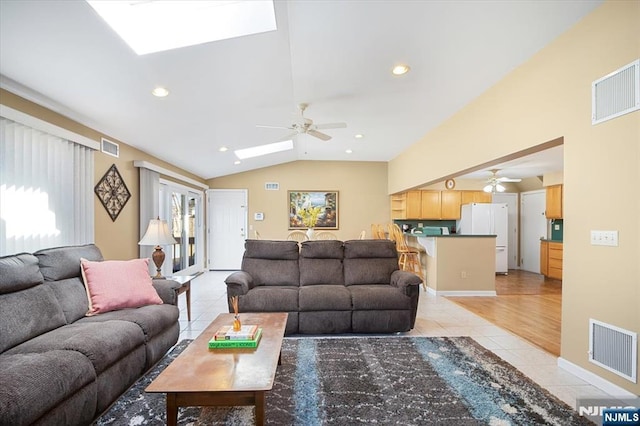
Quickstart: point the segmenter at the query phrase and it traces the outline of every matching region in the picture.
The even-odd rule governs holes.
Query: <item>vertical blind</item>
[[[0,255],[37,251],[43,248],[94,242],[94,209],[93,196],[94,162],[92,149],[13,121],[0,116]]]

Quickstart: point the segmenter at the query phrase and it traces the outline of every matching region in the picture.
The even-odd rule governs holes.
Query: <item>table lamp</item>
[[[161,245],[172,245],[177,243],[175,239],[170,234],[167,221],[158,219],[151,219],[145,234],[139,242],[138,245],[155,246],[155,250],[152,255],[152,259],[156,267],[157,274],[152,279],[162,279],[164,278],[161,273],[161,268],[165,258],[165,254],[162,249]]]

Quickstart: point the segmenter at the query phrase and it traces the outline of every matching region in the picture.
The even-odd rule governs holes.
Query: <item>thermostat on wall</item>
[[[259,221],[265,220],[264,219],[264,213],[260,212],[256,212],[258,213],[254,213],[254,220]]]

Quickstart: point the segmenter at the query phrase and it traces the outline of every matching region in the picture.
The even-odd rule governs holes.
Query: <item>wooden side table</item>
[[[174,281],[180,284],[180,286],[177,290],[177,294],[178,296],[183,293],[186,293],[187,313],[188,321],[191,321],[191,299],[190,290],[191,292],[190,285],[191,281],[197,276],[191,275],[186,276],[169,276],[165,278],[168,280]]]

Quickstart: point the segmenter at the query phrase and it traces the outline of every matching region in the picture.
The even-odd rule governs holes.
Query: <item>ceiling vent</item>
[[[640,109],[640,60],[637,60],[592,83],[592,124],[594,125]]]
[[[271,190],[275,191],[279,190],[279,183],[277,182],[265,182],[265,190]]]
[[[119,157],[119,145],[116,143],[108,140],[102,137],[101,142],[101,151],[106,154],[116,157],[116,158]]]

